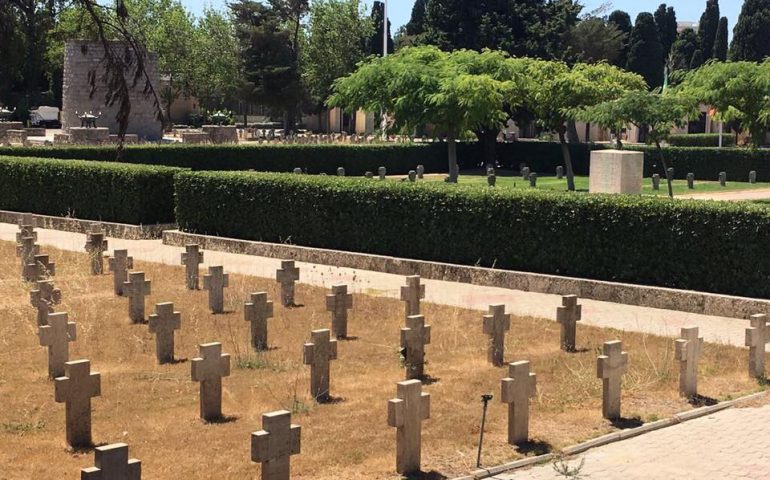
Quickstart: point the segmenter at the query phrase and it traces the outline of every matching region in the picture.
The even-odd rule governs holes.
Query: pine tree
[[[631,33],[627,66],[627,70],[640,74],[647,82],[650,88],[662,86],[664,72],[663,49],[659,39],[653,15],[644,11],[637,16],[635,24]]]
[[[412,10],[410,20],[406,25],[406,31],[407,35],[419,35],[425,32],[425,22],[426,6],[429,0],[416,0]]]
[[[770,0],[745,0],[738,21],[733,31],[734,35],[730,50],[730,56],[732,61],[760,61],[770,55],[770,11]]]
[[[674,70],[688,70],[695,51],[699,49],[699,39],[697,34],[692,28],[687,28],[680,33],[677,39],[674,43],[671,50],[671,68]]]
[[[701,48],[704,60],[709,59],[714,57],[714,45],[716,38],[717,31],[720,19],[720,13],[718,0],[707,0],[706,8],[700,19],[699,28],[698,32],[700,37]]]
[[[655,21],[663,51],[664,62],[668,57],[672,46],[677,37],[677,25],[676,14],[673,7],[669,7],[664,3],[659,6],[654,15]]]
[[[371,20],[374,30],[369,42],[369,53],[373,55],[377,55],[381,56],[383,53],[383,27],[384,3],[380,1],[374,1],[371,14]],[[391,23],[388,18],[387,32],[388,38],[388,42],[387,46],[389,54],[394,52],[394,43],[391,34]]]
[[[626,68],[628,57],[628,52],[631,32],[633,28],[630,15],[626,11],[616,10],[611,13],[608,17],[608,23],[613,23],[619,30],[625,34],[626,38],[624,39],[623,46],[616,59],[613,63],[614,65],[622,68]]]
[[[720,61],[726,61],[728,49],[728,21],[727,17],[722,17],[720,20],[714,46],[714,53],[713,57]]]
[[[696,69],[700,67],[704,64],[704,57],[702,51],[699,49],[694,52],[694,53],[690,62],[689,69],[692,70]]]

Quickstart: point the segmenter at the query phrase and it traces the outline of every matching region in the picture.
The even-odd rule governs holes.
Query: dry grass
[[[147,314],[157,302],[173,301],[182,314],[182,330],[177,332],[177,356],[188,359],[196,355],[199,342],[220,341],[232,356],[232,375],[224,380],[223,411],[236,420],[218,424],[203,424],[198,418],[198,384],[190,380],[190,362],[156,366],[153,340],[146,325],[129,324],[126,299],[112,296],[111,276],[89,277],[86,255],[46,249],[57,263],[56,285],[63,290],[63,304],[56,310],[69,312],[78,329],[78,339],[72,346],[70,359],[89,358],[102,376],[102,396],[93,400],[93,436],[97,443],[127,442],[132,456],[142,460],[145,479],[257,478],[259,466],[250,462],[250,433],[261,428],[261,413],[282,408],[295,409],[294,422],[302,425],[302,454],[292,458],[293,478],[315,479],[394,478],[395,430],[386,426],[386,401],[395,396],[395,383],[404,378],[397,351],[404,307],[396,300],[356,295],[348,329],[358,340],[339,342],[339,359],[332,363],[331,393],[343,402],[317,406],[308,397],[309,370],[301,361],[301,348],[311,329],[330,326],[322,289],[299,284],[296,297],[303,307],[288,310],[276,305],[270,329],[271,352],[253,355],[248,346],[248,324],[243,320],[242,303],[251,291],[267,290],[271,299],[277,299],[277,284],[270,279],[232,275],[225,306],[233,312],[214,316],[207,311],[207,293],[184,291],[183,268],[136,262],[153,282]],[[558,324],[531,318],[514,318],[506,344],[508,360],[530,359],[538,376],[538,396],[532,403],[531,432],[536,441],[531,451],[562,447],[611,431],[614,427],[601,418],[601,381],[595,378],[595,359],[603,341],[620,338],[630,355],[630,370],[624,381],[623,413],[648,422],[691,407],[678,396],[672,339],[578,326],[578,345],[585,350],[571,355],[558,351]],[[46,350],[37,344],[34,310],[28,305],[28,288],[19,281],[14,245],[0,241],[0,406],[0,478],[76,478],[80,468],[92,465],[93,454],[68,452],[64,440],[64,406],[53,402],[53,384],[46,377]],[[487,466],[511,460],[522,455],[506,443],[507,409],[499,400],[499,383],[508,370],[487,364],[480,312],[426,304],[423,311],[433,327],[432,343],[427,347],[427,372],[439,381],[424,388],[432,395],[432,418],[423,424],[423,466],[437,479],[467,472],[475,466],[482,393],[495,392],[488,416],[484,461]],[[708,343],[700,366],[701,393],[720,400],[759,390],[757,382],[746,377],[747,351]]]

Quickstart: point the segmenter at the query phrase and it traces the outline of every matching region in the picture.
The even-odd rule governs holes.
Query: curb
[[[56,230],[77,233],[86,233],[90,231],[90,226],[95,223],[101,224],[107,237],[132,240],[161,239],[164,230],[176,228],[174,224],[139,225],[81,219],[34,214],[32,214],[35,228]],[[19,212],[0,210],[0,223],[17,224],[23,214]]]

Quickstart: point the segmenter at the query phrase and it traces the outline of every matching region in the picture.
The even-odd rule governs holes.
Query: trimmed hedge
[[[77,218],[134,224],[170,223],[174,221],[173,198],[173,176],[182,169],[165,167],[83,161],[63,161],[51,159],[4,157],[0,156],[0,209],[57,216],[73,216]]]
[[[522,163],[538,174],[555,174],[557,166],[564,165],[560,143],[535,141],[519,141],[508,143],[497,143],[496,150],[498,162],[502,168],[518,171]],[[461,169],[481,167],[484,163],[483,151],[479,143],[466,143],[460,145],[458,149],[458,162]],[[591,144],[568,144],[574,169],[576,175],[588,175],[590,162]]]
[[[719,138],[720,134],[674,134],[669,136],[668,144],[672,146],[687,147],[719,147]],[[726,134],[722,134],[723,147],[735,147],[735,139],[734,135]]]
[[[669,164],[674,167],[674,177],[678,179],[685,179],[688,172],[692,172],[697,180],[705,180],[716,181],[721,171],[727,172],[728,181],[735,181],[748,182],[749,172],[753,170],[757,171],[757,181],[764,182],[770,182],[770,150],[762,149],[734,148],[668,147],[662,150]],[[644,174],[648,177],[654,173],[665,174],[660,156],[655,147],[649,146],[627,146],[627,150],[645,151],[645,165]]]
[[[574,195],[551,192],[486,189],[430,183],[384,182],[276,174],[213,172],[182,172],[175,177],[177,223],[186,231],[240,238],[420,259],[671,287],[738,295],[770,298],[770,256],[766,255],[766,246],[770,238],[770,213],[762,206],[714,202],[674,201],[628,196]]]

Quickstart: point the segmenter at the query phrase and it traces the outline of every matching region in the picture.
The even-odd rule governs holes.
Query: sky
[[[611,3],[612,7],[607,13],[615,9],[627,11],[631,16],[633,21],[638,13],[646,11],[653,12],[663,0],[581,0],[585,7],[583,12],[588,12],[606,3]],[[706,0],[668,0],[666,5],[675,7],[678,20],[697,22],[705,8]],[[408,22],[415,0],[388,0],[389,17],[393,26],[393,31]],[[720,5],[720,12],[722,16],[727,16],[729,20],[729,29],[731,33],[736,22],[743,2],[739,0],[721,0]],[[198,16],[206,5],[216,8],[224,8],[227,0],[182,0],[182,3]],[[364,0],[369,6],[374,0]]]

